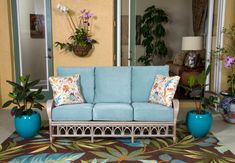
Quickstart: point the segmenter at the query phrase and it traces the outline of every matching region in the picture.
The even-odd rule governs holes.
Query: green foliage
[[[19,116],[27,114],[27,115],[31,115],[33,112],[32,108],[37,108],[41,111],[44,106],[39,103],[38,101],[44,99],[44,95],[42,93],[42,87],[41,87],[35,91],[31,91],[30,89],[31,89],[35,86],[40,82],[40,80],[30,81],[30,76],[28,75],[26,76],[20,76],[20,80],[21,84],[16,83],[11,81],[6,81],[13,87],[13,91],[9,93],[10,100],[4,103],[2,107],[5,108],[11,106],[9,105],[13,105],[12,109],[11,110],[11,115],[14,116]]]
[[[68,43],[55,42],[55,46],[57,47],[59,46],[62,51],[63,49],[67,51],[73,51],[73,47],[77,45],[84,46],[84,47],[89,45],[93,45],[93,44],[97,43],[97,41],[93,39],[89,38],[91,37],[85,29],[81,28],[76,28],[75,31],[74,35],[70,36],[69,38],[71,41],[71,43],[67,42]]]
[[[214,109],[218,103],[219,99],[219,97],[213,92],[204,91],[205,87],[207,86],[206,81],[206,79],[209,74],[211,70],[211,65],[209,65],[206,70],[207,71],[202,71],[197,77],[193,76],[189,76],[188,81],[188,86],[182,86],[186,89],[191,91],[190,94],[191,97],[194,98],[195,102],[195,106],[198,114],[203,113],[201,110],[202,109]],[[199,105],[197,105],[196,99],[199,99]],[[209,94],[208,96],[204,94]]]
[[[168,22],[168,16],[164,11],[164,10],[154,7],[156,6],[151,6],[146,9],[142,19],[140,31],[144,38],[142,42],[142,44],[145,48],[145,55],[139,58],[138,61],[143,63],[145,65],[149,65],[153,62],[153,58],[155,55],[159,55],[161,57],[165,57],[167,54],[167,48],[164,39],[166,32],[164,27],[163,24]]]
[[[188,84],[191,89],[192,89],[192,88],[195,84],[196,80],[195,80],[194,76],[190,75],[188,79]]]
[[[202,98],[201,102],[202,108],[213,109],[215,108],[218,103],[219,105],[219,98],[215,95],[216,96],[211,96]]]
[[[227,82],[230,86],[228,89],[228,93],[233,96],[235,95],[235,87],[234,89],[235,81],[235,75],[233,72],[233,74],[228,76],[228,78]]]

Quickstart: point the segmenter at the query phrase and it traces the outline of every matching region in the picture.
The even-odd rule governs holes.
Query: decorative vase
[[[77,45],[73,47],[73,51],[75,55],[82,57],[86,56],[86,54],[87,56],[89,52],[92,48],[92,46],[93,45],[89,44],[85,46],[83,46]]]
[[[223,97],[221,101],[220,102],[219,107],[222,108],[222,111],[219,112],[221,113],[223,117],[226,122],[235,124],[235,96],[232,96],[225,92],[221,92],[221,94]]]
[[[190,133],[192,135],[200,138],[206,136],[210,130],[212,126],[212,122],[213,120],[212,115],[211,113],[207,111],[203,111],[203,113],[201,114],[197,114],[195,110],[192,110],[187,113],[186,121],[188,130]]]
[[[16,131],[21,137],[25,138],[29,138],[33,137],[38,134],[39,129],[40,131],[41,123],[41,118],[39,113],[35,111],[30,116],[26,115],[18,116],[20,117],[15,117],[15,127]]]

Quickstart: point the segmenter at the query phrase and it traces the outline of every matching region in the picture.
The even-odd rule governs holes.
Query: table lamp
[[[182,40],[182,50],[184,51],[188,51],[185,59],[185,66],[189,67],[190,68],[194,68],[196,66],[197,62],[198,56],[196,52],[196,51],[204,49],[203,48],[203,37],[199,36],[186,36],[188,37],[183,37]]]

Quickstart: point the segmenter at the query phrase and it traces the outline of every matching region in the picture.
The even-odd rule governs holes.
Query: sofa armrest
[[[177,121],[177,119],[179,111],[179,100],[177,99],[173,99],[173,103],[174,115],[174,123],[178,122]]]
[[[48,100],[47,102],[47,106],[46,110],[47,108],[47,113],[49,121],[50,122],[52,118],[51,119],[51,114],[53,107],[53,100],[51,99],[52,100]]]

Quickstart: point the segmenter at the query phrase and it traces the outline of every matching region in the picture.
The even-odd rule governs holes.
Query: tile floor
[[[234,142],[235,136],[235,124],[229,124],[223,121],[220,115],[214,115],[214,119],[212,131],[219,140],[221,140],[222,143],[235,154],[235,140]],[[13,119],[10,115],[10,111],[8,110],[2,110],[1,108],[0,113],[0,143],[1,143],[8,137],[13,133],[14,129],[14,123]],[[185,117],[187,112],[187,109],[181,109],[179,115],[179,120],[184,120]],[[47,118],[46,113],[44,110],[42,113],[41,111],[42,119],[45,122]]]

